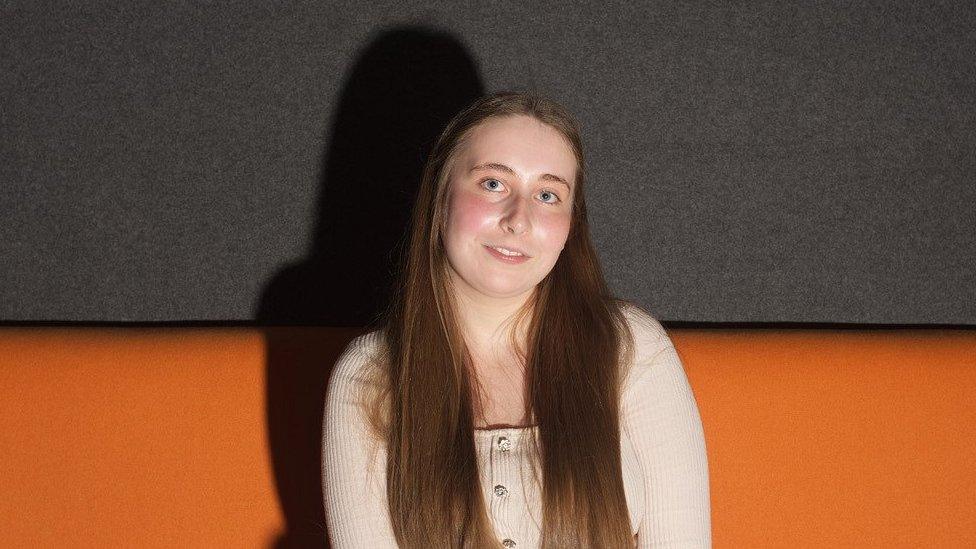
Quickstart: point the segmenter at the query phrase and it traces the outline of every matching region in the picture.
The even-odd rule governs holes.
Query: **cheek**
[[[565,214],[548,216],[539,224],[542,231],[541,237],[546,243],[548,248],[558,253],[562,248],[567,240],[571,223],[571,217]]]
[[[497,217],[497,213],[491,204],[467,193],[459,193],[451,198],[448,223],[449,238],[454,238],[462,236],[473,236],[484,231],[485,227],[490,227]]]

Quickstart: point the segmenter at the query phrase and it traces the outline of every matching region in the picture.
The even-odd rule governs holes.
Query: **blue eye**
[[[549,190],[545,190],[540,193],[540,196],[549,195],[555,200],[549,201],[543,198],[543,202],[550,204],[555,204],[561,201],[557,195]]]
[[[495,179],[488,179],[482,182],[482,186],[486,188],[488,190],[496,190],[501,187],[501,182]],[[487,185],[493,182],[496,183],[498,187],[488,187]]]

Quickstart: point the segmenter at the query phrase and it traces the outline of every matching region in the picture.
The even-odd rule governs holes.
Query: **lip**
[[[524,255],[518,256],[508,256],[494,249],[491,245],[485,244],[484,246],[489,253],[495,258],[507,263],[516,264],[522,263],[528,260],[531,257],[527,255],[523,251],[517,248],[505,246],[498,246]]]

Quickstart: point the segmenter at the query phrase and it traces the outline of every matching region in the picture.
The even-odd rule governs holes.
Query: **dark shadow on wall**
[[[262,295],[257,314],[259,324],[267,327],[267,415],[271,459],[287,530],[272,547],[322,547],[326,542],[320,466],[322,421],[326,385],[333,365],[350,338],[374,326],[389,298],[394,271],[405,246],[408,221],[426,157],[437,135],[455,113],[485,92],[474,61],[460,41],[440,31],[418,27],[399,27],[379,33],[361,54],[345,84],[333,120],[334,126],[322,161],[317,223],[308,254],[301,262],[289,265],[274,277]],[[275,328],[282,325],[333,327],[298,330]]]

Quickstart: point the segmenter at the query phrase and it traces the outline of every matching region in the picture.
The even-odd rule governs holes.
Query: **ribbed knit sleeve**
[[[325,516],[332,549],[398,548],[390,522],[386,496],[385,447],[369,433],[361,392],[364,384],[369,382],[365,367],[369,354],[376,344],[377,331],[355,339],[347,346],[334,367],[326,394],[323,428],[322,476]]]
[[[635,360],[624,384],[622,426],[632,440],[643,475],[644,508],[637,528],[639,549],[662,548],[711,548],[710,494],[704,432],[697,405],[680,359],[672,342],[659,322],[639,309],[631,308],[625,313],[629,318],[637,343]]]

